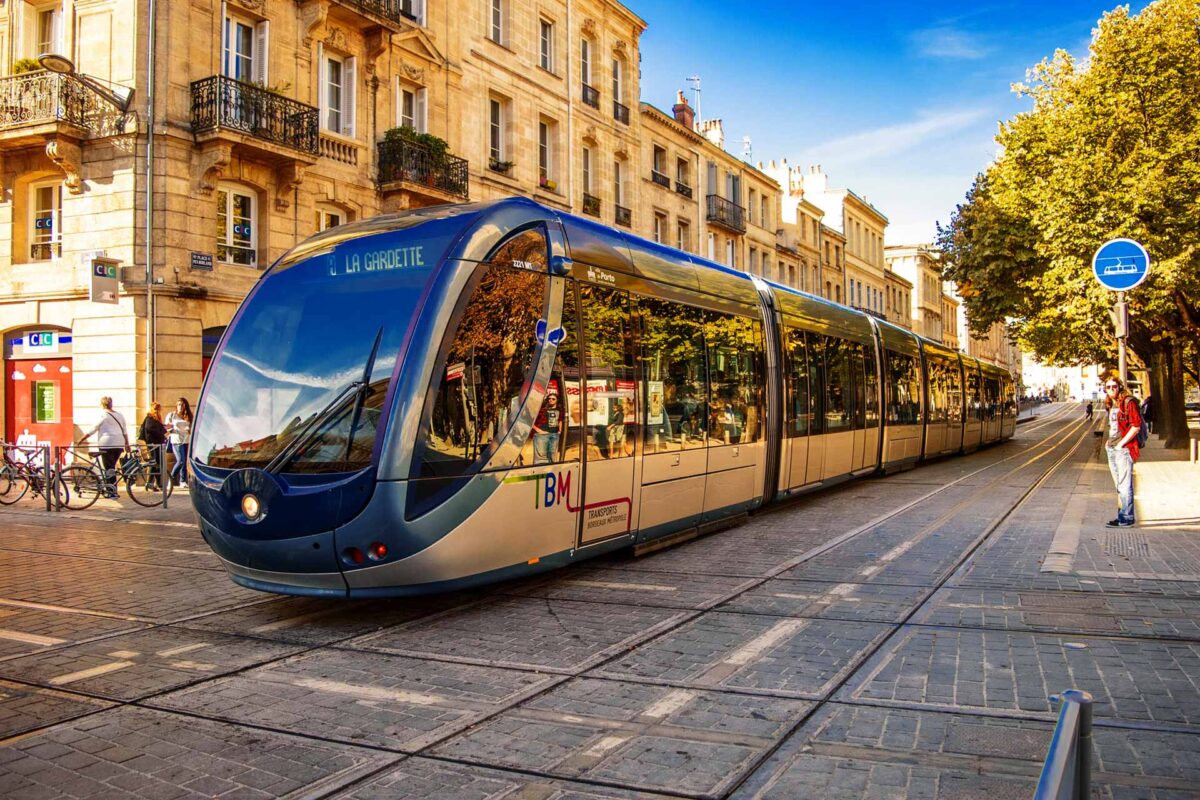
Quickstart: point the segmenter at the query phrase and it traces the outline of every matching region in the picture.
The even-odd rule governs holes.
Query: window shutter
[[[269,41],[269,22],[265,20],[256,24],[256,34],[253,71],[256,80],[266,86],[268,81]]]
[[[344,65],[344,85],[343,90],[342,129],[341,134],[354,139],[355,133],[355,117],[357,86],[356,79],[356,63],[357,59],[352,57],[345,60]]]
[[[428,133],[427,112],[427,91],[424,87],[416,91],[415,96],[415,104],[414,119],[418,132],[423,133]]]
[[[324,53],[323,42],[317,41],[317,65],[318,69],[316,94],[319,112],[320,128],[326,128],[328,117],[327,108],[328,104],[327,99],[328,74],[327,63]]]

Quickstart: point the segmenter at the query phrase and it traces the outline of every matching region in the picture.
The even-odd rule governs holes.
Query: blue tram
[[[731,524],[764,505],[858,476],[907,468],[927,459],[966,452],[1013,436],[1016,410],[1013,382],[1006,372],[853,310],[521,198],[430,208],[339,226],[301,243],[267,271],[242,305],[220,344],[199,401],[191,449],[192,497],[203,536],[239,585],[279,593],[347,597],[417,594],[483,583],[554,567],[621,547],[651,549]]]

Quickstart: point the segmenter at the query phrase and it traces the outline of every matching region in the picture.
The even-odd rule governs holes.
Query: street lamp
[[[72,75],[106,101],[114,106],[124,115],[128,111],[134,93],[133,89],[121,86],[110,88],[103,85],[94,78],[85,74],[77,72],[75,66],[72,61],[64,56],[53,53],[45,53],[38,56],[37,61],[42,67],[51,72],[70,76]]]

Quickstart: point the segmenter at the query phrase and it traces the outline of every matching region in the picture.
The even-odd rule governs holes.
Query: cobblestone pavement
[[[1057,693],[1077,687],[1095,696],[1094,798],[1200,798],[1200,468],[1195,514],[1153,500],[1154,486],[1140,484],[1139,528],[1106,530],[1114,494],[1097,444],[1072,405],[1042,407],[1010,443],[896,475],[854,482],[758,515],[740,527],[642,558],[618,554],[554,573],[472,591],[416,599],[347,602],[262,595],[233,585],[197,534],[183,496],[166,512],[108,500],[85,513],[47,514],[28,502],[0,510],[0,798],[115,797],[576,798],[1028,798],[1036,783],[1055,723]]]

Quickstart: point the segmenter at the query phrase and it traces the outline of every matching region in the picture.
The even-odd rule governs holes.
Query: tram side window
[[[709,446],[754,442],[760,438],[762,411],[763,355],[761,324],[748,318],[708,311],[705,323],[705,338],[708,356],[711,411],[709,422]]]
[[[531,435],[523,447],[520,464],[536,464],[578,460],[581,446],[581,426],[579,417],[582,397],[575,290],[573,282],[564,282],[562,321],[562,338],[558,341],[554,365],[542,404],[535,416]],[[551,343],[559,337],[550,335]]]
[[[547,274],[495,265],[480,265],[478,280],[462,313],[442,364],[440,383],[428,416],[418,473],[422,477],[452,477],[464,474],[489,457],[493,445],[504,437],[520,409],[537,347],[536,334],[537,322],[543,317],[548,283]]]
[[[927,358],[927,385],[928,389],[927,406],[927,420],[932,423],[944,423],[947,419],[946,366],[945,362],[938,358]]]
[[[826,374],[825,363],[826,337],[817,334],[809,333],[806,338],[808,349],[810,401],[810,433],[815,435],[826,432],[826,415],[825,411],[826,401]]]
[[[1001,379],[1001,390],[1002,394],[1001,398],[1002,408],[1002,412],[1005,417],[1016,417],[1016,410],[1015,395],[1013,382],[1010,378],[1006,377]]]
[[[920,420],[920,387],[918,362],[914,356],[886,351],[887,377],[887,422],[894,424],[918,424]]]
[[[646,453],[676,451],[705,446],[707,410],[707,370],[703,333],[703,311],[686,305],[652,298],[636,298],[636,312],[641,321],[641,338],[643,373],[643,406],[645,410],[644,443]]]
[[[878,372],[874,345],[865,345],[863,349],[864,361],[865,391],[864,416],[867,428],[878,427],[879,421],[879,393]]]
[[[585,284],[580,291],[583,312],[585,352],[585,396],[580,413],[586,427],[589,459],[632,457],[637,434],[637,402],[632,348],[630,298],[626,292]]]
[[[979,373],[977,368],[969,368],[967,372],[966,389],[967,393],[968,419],[978,421],[983,420],[983,406],[981,394],[981,385]]]
[[[794,329],[787,329],[785,337],[787,361],[785,367],[787,374],[787,413],[786,430],[789,437],[805,436],[809,431],[811,419],[808,362],[805,331]]]
[[[863,360],[863,346],[858,343],[845,342],[845,351],[850,364],[853,382],[852,401],[852,413],[854,428],[861,430],[866,427],[865,390],[865,378]]]
[[[947,364],[946,381],[946,388],[948,408],[948,419],[955,424],[961,423],[963,419],[963,392],[962,375],[959,365],[953,361]]]
[[[853,428],[854,402],[854,383],[852,365],[853,357],[852,344],[836,337],[825,337],[825,384],[826,406],[825,410],[826,432],[833,433],[848,431]]]

